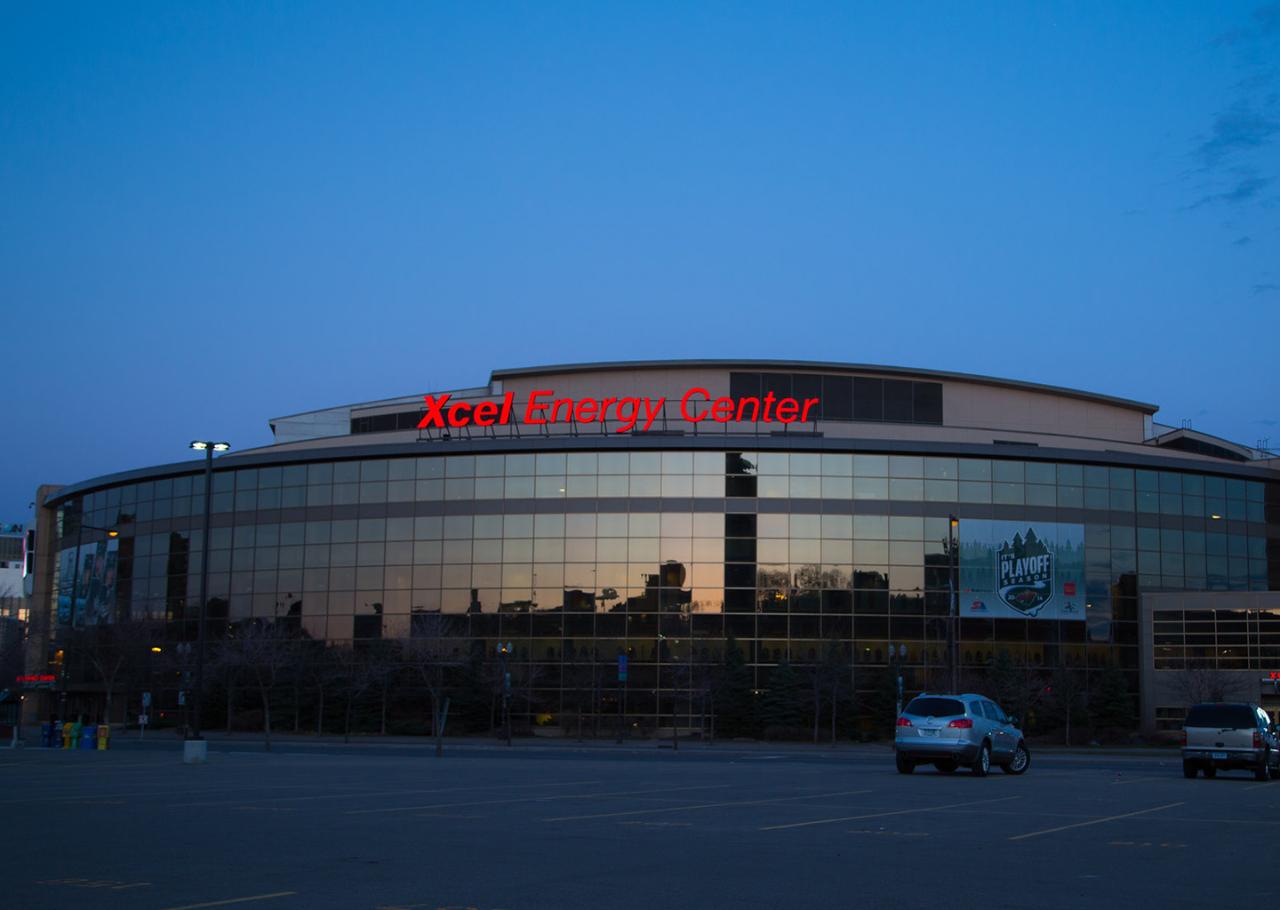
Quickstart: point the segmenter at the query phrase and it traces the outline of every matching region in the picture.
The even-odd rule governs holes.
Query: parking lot
[[[1110,906],[1139,900],[1149,905],[1201,907],[1227,895],[1240,902],[1275,900],[1280,891],[1270,864],[1280,832],[1280,783],[1258,784],[1243,772],[1185,781],[1175,756],[1037,756],[1025,777],[895,773],[891,752],[714,747],[683,750],[462,747],[437,760],[423,747],[294,749],[267,754],[248,744],[213,746],[207,766],[182,766],[176,742],[103,753],[20,750],[1,753],[0,905],[9,908],[344,908],[649,908],[841,906],[1053,907]]]

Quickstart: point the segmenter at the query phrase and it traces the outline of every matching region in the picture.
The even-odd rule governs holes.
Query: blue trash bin
[[[40,743],[41,747],[48,748],[53,746],[54,742],[54,734],[55,724],[47,722],[41,725],[41,734]]]
[[[96,749],[96,741],[97,725],[87,725],[83,727],[79,747],[81,750],[92,751]]]

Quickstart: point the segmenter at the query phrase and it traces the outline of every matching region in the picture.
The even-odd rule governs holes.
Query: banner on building
[[[959,525],[960,615],[974,617],[1085,620],[1084,529],[1082,525],[1041,522],[964,519]]]

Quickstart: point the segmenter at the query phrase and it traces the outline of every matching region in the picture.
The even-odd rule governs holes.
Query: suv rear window
[[[965,713],[964,704],[958,700],[938,697],[917,697],[910,702],[905,710],[905,713],[920,716],[944,717],[959,716]]]
[[[1246,705],[1220,704],[1202,704],[1191,708],[1184,723],[1184,727],[1197,727],[1226,729],[1231,728],[1237,729],[1254,728],[1258,725],[1254,710]]]

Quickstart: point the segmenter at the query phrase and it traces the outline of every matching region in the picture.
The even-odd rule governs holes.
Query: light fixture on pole
[[[207,759],[207,744],[201,733],[204,658],[205,652],[207,596],[213,464],[214,452],[224,452],[230,449],[230,443],[196,440],[190,443],[190,449],[203,452],[205,456],[204,475],[203,531],[201,545],[202,551],[199,595],[195,677],[193,697],[192,723],[184,743],[184,763],[201,763]]]

